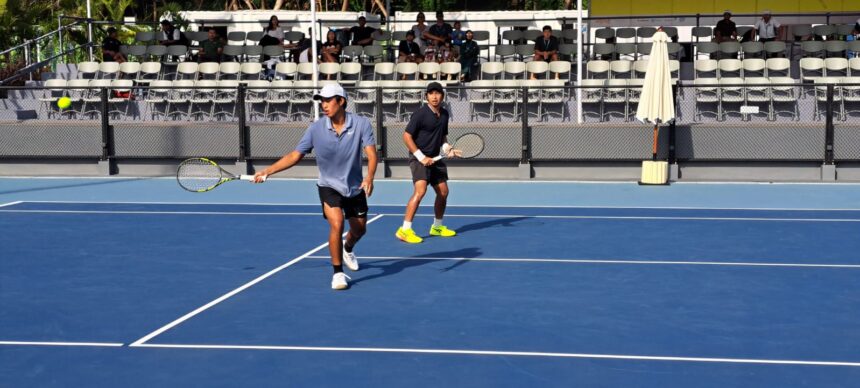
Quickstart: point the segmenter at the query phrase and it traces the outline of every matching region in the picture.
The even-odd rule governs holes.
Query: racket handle
[[[432,158],[433,161],[438,161],[442,159],[443,159],[443,155],[439,155],[437,156]]]
[[[239,176],[241,180],[249,181],[253,182],[255,177],[255,175],[244,175],[244,174]],[[266,181],[267,175],[263,175],[262,177],[262,181],[265,182]]]

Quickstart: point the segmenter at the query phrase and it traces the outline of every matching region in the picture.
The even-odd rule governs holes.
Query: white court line
[[[45,342],[23,341],[0,341],[0,345],[17,346],[66,346],[73,347],[77,346],[86,347],[121,347],[125,345],[122,343],[108,343],[86,342]]]
[[[731,217],[709,217],[653,216],[584,216],[562,215],[490,214],[446,214],[446,217],[475,218],[524,218],[547,219],[594,219],[617,220],[687,220],[710,221],[747,221],[780,222],[836,222],[849,223],[860,222],[860,219],[796,218]],[[0,212],[12,213],[73,214],[127,214],[172,215],[239,215],[262,216],[319,216],[320,212],[233,212],[157,211],[115,211],[61,210],[0,210]],[[419,217],[433,217],[433,214],[415,214]],[[404,213],[384,213],[393,216],[402,216]]]
[[[538,208],[543,209],[547,208],[572,209],[622,209],[685,210],[739,210],[762,211],[841,211],[860,212],[859,208],[751,208],[729,207],[687,207],[681,206],[677,207],[665,206],[627,206],[605,205],[494,205],[478,204],[474,205],[456,204],[448,204],[447,207],[502,208]],[[214,205],[269,206],[319,206],[319,203],[271,203],[251,202],[247,203],[225,202],[183,202],[161,201],[68,201],[35,200],[31,201],[19,201],[17,202],[36,203],[102,204],[149,204],[158,205],[162,204],[169,205]],[[389,204],[373,203],[369,206],[387,206],[404,207],[404,203]],[[425,204],[420,207],[432,207],[432,204]]]
[[[752,217],[693,217],[671,216],[660,217],[658,216],[584,216],[562,215],[518,215],[514,214],[506,215],[462,214],[445,214],[445,217],[470,217],[475,218],[479,217],[488,218],[525,218],[548,219],[596,219],[619,220],[688,220],[711,221],[760,221],[783,222],[860,222],[860,219],[795,218],[774,218]],[[416,214],[416,216],[427,217],[433,217],[433,214]],[[391,215],[403,215],[401,214],[385,213]]]
[[[243,350],[276,350],[299,351],[348,352],[403,353],[443,354],[466,355],[515,356],[534,357],[604,359],[695,362],[714,363],[767,364],[860,367],[860,362],[836,361],[815,361],[766,359],[724,358],[655,356],[576,353],[537,352],[507,351],[494,351],[443,349],[384,348],[338,347],[281,346],[219,345],[174,344],[143,344],[137,346],[159,348]]]
[[[0,212],[13,213],[46,213],[69,214],[133,214],[156,215],[242,215],[265,216],[320,216],[322,212],[309,213],[311,212],[220,212],[198,211],[106,211],[84,210],[18,210],[12,209],[10,210],[0,210]]]
[[[722,266],[778,267],[843,268],[860,269],[860,264],[824,264],[802,263],[775,263],[753,262],[718,262],[696,261],[656,261],[634,260],[608,260],[586,259],[548,259],[526,258],[462,258],[440,257],[409,257],[387,256],[358,256],[358,258],[368,260],[438,260],[461,261],[498,262],[525,262],[548,263],[594,264],[625,264],[648,265],[697,265]],[[312,259],[318,259],[327,258],[327,256],[312,256],[306,257]]]
[[[0,204],[0,208],[4,207],[11,206],[22,203],[22,201],[13,201],[15,202],[3,203],[5,204]]]
[[[328,246],[328,241],[286,263],[264,274],[241,286],[202,306],[137,340],[128,346],[140,346],[149,340],[191,318],[204,311],[243,291],[288,267],[310,256],[320,250]],[[382,217],[382,213],[366,221],[369,224]]]

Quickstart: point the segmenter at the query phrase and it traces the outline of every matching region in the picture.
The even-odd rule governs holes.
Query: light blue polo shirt
[[[339,137],[335,131],[328,117],[324,117],[311,124],[296,147],[296,151],[306,155],[314,149],[319,170],[318,186],[330,187],[346,197],[352,197],[359,193],[362,180],[362,165],[361,156],[363,148],[367,146],[375,146],[374,131],[368,119],[346,112],[345,125]]]

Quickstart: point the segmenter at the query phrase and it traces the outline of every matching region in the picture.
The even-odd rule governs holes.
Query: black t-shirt
[[[434,157],[439,155],[442,146],[448,133],[448,122],[450,118],[448,111],[444,108],[440,108],[440,114],[438,118],[429,106],[425,105],[418,109],[412,116],[405,130],[405,131],[411,135],[416,145],[426,157]]]
[[[724,19],[719,21],[716,25],[715,32],[719,32],[722,38],[730,38],[732,35],[737,33],[736,25],[733,21]]]
[[[410,43],[410,42],[406,40],[401,40],[399,46],[399,55],[407,55],[413,54],[417,56],[421,56],[420,47],[414,41]]]
[[[357,42],[370,38],[375,30],[374,28],[365,26],[363,28],[359,26],[355,26],[350,29],[350,33],[352,37],[352,45],[358,45],[360,44]],[[373,42],[366,44],[367,45]]]
[[[543,36],[541,36],[536,39],[534,48],[536,50],[545,52],[558,51],[559,43],[558,39],[554,36],[550,36],[549,40],[545,40]]]
[[[429,27],[429,33],[435,36],[442,38],[446,40],[450,40],[453,29],[451,25],[447,23],[443,23],[442,25],[434,24]]]
[[[107,50],[115,52],[119,52],[120,50],[121,42],[118,40],[110,37],[106,37],[103,42],[102,48],[103,50]]]

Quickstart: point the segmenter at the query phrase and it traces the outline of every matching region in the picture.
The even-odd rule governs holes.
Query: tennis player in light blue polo
[[[367,199],[372,193],[374,177],[378,160],[373,129],[369,121],[365,118],[346,112],[347,96],[343,88],[336,84],[327,84],[313,99],[320,101],[325,116],[311,124],[294,150],[269,167],[255,174],[255,182],[260,183],[268,176],[292,167],[313,150],[319,170],[318,190],[324,216],[330,224],[329,247],[334,273],[331,286],[336,290],[348,289],[347,277],[343,272],[343,262],[350,270],[357,271],[359,267],[353,248],[366,231],[368,206]],[[361,154],[363,149],[368,161],[368,175],[363,178]],[[341,241],[346,217],[350,226],[345,241]]]

